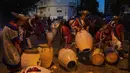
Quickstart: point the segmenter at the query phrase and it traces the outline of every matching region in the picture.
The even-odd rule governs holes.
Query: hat
[[[114,21],[115,20],[119,20],[120,17],[118,16],[113,16]]]
[[[29,19],[30,18],[24,15],[25,14],[20,14],[13,12],[10,13],[20,20],[26,21],[25,20]]]
[[[89,11],[88,10],[84,10],[79,13],[83,14],[89,14]]]

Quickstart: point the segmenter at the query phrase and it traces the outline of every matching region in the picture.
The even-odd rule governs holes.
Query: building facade
[[[62,18],[68,20],[71,16],[75,16],[77,14],[76,11],[77,13],[76,9],[79,4],[80,4],[80,0],[40,0],[37,4],[37,12],[43,17],[50,17],[51,19]]]
[[[104,12],[106,15],[110,14],[110,4],[109,0],[105,0],[105,7],[104,5],[105,9],[104,7]]]

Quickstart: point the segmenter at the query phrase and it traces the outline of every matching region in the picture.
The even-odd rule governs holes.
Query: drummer
[[[109,46],[110,48],[111,44],[112,36],[111,35],[111,31],[112,29],[110,25],[105,25],[98,31],[97,32],[95,36],[95,39],[96,43],[102,42],[103,43],[105,44],[101,47]]]
[[[71,43],[72,43],[72,39],[71,32],[68,26],[67,25],[67,24],[65,20],[61,20],[59,28],[61,36],[61,39],[64,40],[65,44],[65,47],[68,48],[69,48]]]
[[[123,24],[122,24],[119,22],[120,18],[119,16],[114,16],[113,19],[113,24],[110,25],[113,27],[113,31],[118,40],[122,43],[123,46],[124,38],[124,28]]]
[[[85,23],[85,20],[86,16],[90,13],[88,12],[90,11],[84,10],[79,13],[81,13],[81,17],[77,18],[75,18],[75,19],[70,21],[70,23],[69,23],[73,30],[76,29],[76,32],[80,30],[82,28],[83,28],[88,31],[89,29],[88,25]]]
[[[120,56],[123,58],[123,50],[122,46],[123,48],[124,36],[124,28],[123,24],[121,24],[119,20],[120,20],[120,17],[118,16],[114,16],[112,21],[111,25],[113,29],[112,31],[113,33],[113,37],[116,37],[112,39],[113,43],[112,43],[114,47],[118,50]],[[116,43],[116,41],[120,42],[120,44]]]
[[[23,25],[26,21],[28,18],[29,17],[27,17],[22,14],[18,14],[14,12],[11,13],[12,17],[12,18],[10,22],[4,26],[3,31],[3,43],[4,47],[3,54],[3,61],[5,65],[6,65],[8,70],[12,72],[17,72],[15,71],[19,70],[20,66],[20,57],[21,51],[20,42],[18,30],[18,27]]]

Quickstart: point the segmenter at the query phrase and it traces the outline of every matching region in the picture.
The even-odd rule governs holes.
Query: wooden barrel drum
[[[25,49],[21,57],[21,64],[22,68],[24,68],[30,66],[38,66],[36,65],[40,66],[40,55],[37,49]]]
[[[118,61],[119,57],[117,52],[114,48],[111,47],[105,48],[104,52],[105,50],[106,60],[106,61],[111,64],[116,63]]]
[[[97,48],[93,51],[92,52],[90,55],[90,59],[92,63],[92,64],[97,65],[102,65],[104,62],[104,55],[103,50],[99,49],[101,48]]]
[[[38,51],[39,49],[40,54],[41,66],[47,68],[51,66],[53,58],[53,48],[51,46],[51,48],[46,44],[39,44]]]

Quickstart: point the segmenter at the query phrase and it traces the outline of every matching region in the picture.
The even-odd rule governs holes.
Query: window
[[[46,17],[46,14],[42,15],[45,17]]]
[[[57,10],[57,12],[62,12],[62,10]]]
[[[48,11],[50,11],[50,8],[48,8]]]
[[[46,5],[47,1],[48,0],[42,0],[44,1],[44,5]]]
[[[67,14],[65,11],[65,16]]]
[[[61,0],[56,0],[57,3],[61,2],[59,1]]]
[[[41,5],[43,5],[43,1],[41,1]]]
[[[40,15],[41,14],[44,12],[40,11]]]
[[[58,19],[63,19],[63,16],[58,16]]]

